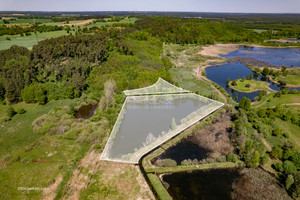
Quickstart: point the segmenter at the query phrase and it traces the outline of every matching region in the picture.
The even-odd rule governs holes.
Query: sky
[[[0,0],[0,11],[180,11],[203,12],[231,12],[264,13],[300,13],[300,0]]]

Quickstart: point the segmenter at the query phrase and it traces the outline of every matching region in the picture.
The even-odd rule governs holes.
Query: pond
[[[240,177],[239,173],[237,169],[212,169],[208,170],[203,170],[188,172],[182,172],[162,175],[162,179],[166,186],[167,184],[167,190],[171,196],[175,200],[199,200],[197,199],[206,200],[231,200],[231,193],[233,189],[232,186],[235,180]]]
[[[160,95],[138,96],[133,96],[127,97],[110,137],[102,154],[101,159],[105,160],[134,163],[138,163],[139,160],[143,155],[159,145],[187,128],[223,105],[223,104],[200,96],[195,94],[190,93],[188,94]]]
[[[157,157],[157,159],[171,159],[176,161],[179,166],[183,160],[189,159],[193,160],[195,159],[199,160],[199,161],[208,157],[208,155],[210,152],[209,150],[199,146],[191,141],[187,140],[184,140],[172,147],[167,149],[164,153]]]
[[[250,47],[240,47],[239,50],[233,51],[229,53],[224,55],[219,55],[222,57],[229,58],[238,57],[236,56],[243,57],[248,57],[253,58],[264,61],[276,66],[281,67],[282,65],[286,65],[288,67],[300,67],[300,48],[270,48]]]
[[[92,117],[93,116],[95,111],[98,106],[98,103],[94,103],[96,104],[90,104],[82,106],[78,109],[77,113],[75,113],[74,117],[78,119],[80,118],[84,119],[88,119]]]
[[[223,65],[218,66],[214,66],[206,68],[206,77],[224,88],[228,93],[232,95],[232,99],[237,93],[238,97],[237,103],[238,102],[244,97],[244,96],[248,98],[253,101],[253,99],[257,96],[260,91],[258,91],[250,93],[244,93],[236,91],[230,88],[227,84],[227,79],[230,78],[230,80],[235,80],[239,78],[245,77],[245,79],[248,75],[253,74],[253,77],[257,77],[258,79],[259,80],[268,82],[271,89],[278,91],[280,90],[280,86],[270,81],[265,77],[263,77],[253,72],[247,67],[244,65],[240,63],[228,63]]]

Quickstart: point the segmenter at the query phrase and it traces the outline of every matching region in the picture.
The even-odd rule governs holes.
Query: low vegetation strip
[[[157,175],[153,174],[149,173],[151,174],[147,174],[148,177],[159,198],[162,200],[172,200],[172,198],[169,194],[164,187],[162,183]]]
[[[228,85],[233,89],[237,91],[245,93],[249,93],[261,90],[265,90],[272,91],[274,90],[270,89],[267,82],[252,80],[246,80],[240,79],[236,81],[234,80],[230,82],[229,83]]]
[[[239,162],[235,163],[231,162],[224,162],[220,163],[211,163],[207,164],[191,165],[185,166],[179,165],[181,166],[168,167],[150,168],[144,170],[148,173],[163,173],[178,172],[192,170],[202,170],[216,168],[230,168],[237,167],[239,166]]]

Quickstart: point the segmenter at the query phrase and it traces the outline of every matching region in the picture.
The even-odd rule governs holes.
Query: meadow
[[[12,35],[6,35],[0,36],[0,50],[8,49],[9,48],[14,45],[23,46],[30,49],[40,41],[47,39],[53,38],[65,35],[70,35],[64,30],[60,31],[56,31],[50,32],[36,33],[38,34],[32,33],[28,36]],[[5,39],[9,36],[10,40]],[[74,32],[73,31],[69,32],[74,34]]]

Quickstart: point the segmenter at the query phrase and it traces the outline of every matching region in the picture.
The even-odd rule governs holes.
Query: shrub
[[[155,164],[160,167],[172,167],[177,166],[177,162],[175,160],[169,159],[157,159],[159,160],[155,161]]]
[[[251,102],[250,99],[246,98],[248,97],[243,97],[239,103],[239,107],[247,111],[249,110],[251,106]]]
[[[284,160],[283,166],[283,170],[285,171],[282,171],[286,174],[293,174],[297,171],[297,167],[293,164],[294,163],[288,160],[286,160],[285,162]]]
[[[231,84],[233,86],[237,86],[236,80],[233,80]]]
[[[18,114],[23,114],[27,111],[23,108],[21,108],[16,111]]]
[[[251,85],[248,83],[245,85],[245,87],[250,88]]]
[[[288,175],[286,180],[285,183],[285,187],[287,191],[291,186],[293,183],[294,185],[294,179],[292,175]]]
[[[6,112],[7,116],[7,117],[12,118],[16,113],[16,112],[13,107],[9,107]]]
[[[284,171],[283,167],[281,163],[277,162],[278,163],[272,164],[272,169],[273,167],[276,171],[283,172]]]
[[[274,136],[281,136],[282,134],[282,130],[279,128],[277,128],[273,130],[272,133]]]
[[[270,152],[271,157],[275,158],[276,159],[282,159],[283,155],[283,151],[281,147],[276,147],[274,148],[273,149],[271,153]]]

